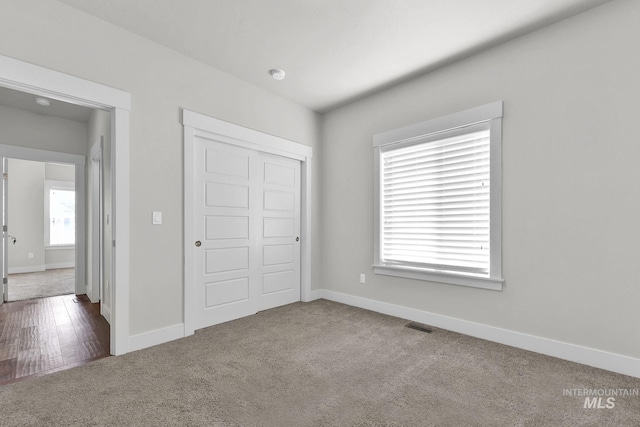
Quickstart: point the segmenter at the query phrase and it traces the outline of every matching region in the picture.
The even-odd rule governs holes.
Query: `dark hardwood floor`
[[[59,296],[4,303],[0,308],[0,385],[6,384],[49,373],[81,365],[97,359],[109,356],[110,343],[109,324],[99,313],[99,304],[92,304],[86,296],[65,295]]]

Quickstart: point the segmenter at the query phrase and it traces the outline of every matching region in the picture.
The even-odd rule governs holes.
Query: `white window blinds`
[[[425,141],[415,140],[407,144],[391,144],[381,151],[380,158],[380,211],[380,261],[385,265],[397,265],[484,276],[489,276],[490,268],[490,132],[488,128],[477,129]]]

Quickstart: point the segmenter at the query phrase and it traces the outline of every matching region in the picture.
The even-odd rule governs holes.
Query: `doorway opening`
[[[103,161],[110,160],[112,169],[109,177],[104,176],[103,184],[106,195],[107,188],[113,197],[109,204],[104,203],[105,220],[111,228],[103,233],[110,238],[104,241],[104,248],[110,248],[103,255],[111,254],[111,264],[104,263],[104,271],[111,271],[111,281],[104,283],[103,290],[105,299],[110,298],[110,353],[116,355],[127,353],[129,346],[129,164],[129,122],[131,98],[129,93],[70,75],[0,55],[0,87],[10,89],[55,101],[62,101],[71,106],[89,107],[92,111],[102,112],[101,121],[109,131],[110,145],[103,150]],[[89,293],[87,286],[87,264],[84,259],[80,263],[76,258],[76,294]],[[45,143],[35,144],[31,142],[24,147],[0,146],[0,155],[13,157],[16,150],[28,148],[37,152],[49,146]],[[76,192],[80,192],[79,185],[85,187],[85,164],[88,154],[86,150],[82,152],[82,167],[76,167],[76,175],[82,169],[81,178],[76,180]],[[87,241],[78,239],[76,243],[76,257],[88,255]],[[65,146],[55,152],[61,157],[70,156],[74,151]],[[77,215],[76,219],[80,218],[84,221],[86,215]],[[56,157],[53,161],[70,162]],[[86,229],[84,223],[76,228]]]
[[[39,283],[49,291],[53,284],[48,272],[64,269],[47,269],[47,267],[64,267],[72,272],[74,286],[65,290],[62,296],[31,295],[26,299],[3,303],[0,307],[0,317],[3,321],[0,364],[6,367],[0,373],[0,384],[22,380],[26,378],[72,367],[110,355],[110,338],[109,325],[86,295],[86,209],[85,156],[17,146],[0,145],[0,159],[3,165],[2,199],[3,223],[3,297],[15,300],[11,291],[16,288],[8,271],[11,263],[10,248],[18,255],[20,250],[27,250],[26,263],[13,265],[14,271],[43,270],[45,283]],[[0,104],[4,115],[26,115],[36,127],[39,121],[27,113]],[[2,131],[7,131],[11,126],[4,126]],[[16,133],[15,140],[20,140]]]
[[[5,214],[4,223],[11,217],[11,226],[8,230],[7,243],[7,292],[5,296],[6,301],[14,301],[62,295],[74,294],[76,290],[75,271],[76,232],[75,228],[76,222],[75,165],[6,158],[3,167],[3,176],[7,177]]]

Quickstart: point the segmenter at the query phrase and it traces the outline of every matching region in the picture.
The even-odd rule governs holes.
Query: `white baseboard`
[[[303,302],[310,302],[319,299],[324,298],[323,294],[327,291],[320,289],[318,290],[312,290],[309,295],[309,298]],[[324,299],[328,299],[330,298],[326,298]]]
[[[75,262],[71,262],[53,263],[42,265],[29,266],[17,267],[8,267],[8,274],[16,274],[37,272],[41,272],[52,269],[71,268],[75,268]]]
[[[86,283],[84,287],[84,291],[87,296],[90,299],[91,303],[96,303],[100,301],[98,295],[94,296],[92,292],[93,291],[93,287],[88,283]]]
[[[46,267],[45,265],[38,265],[34,266],[12,267],[8,267],[8,274],[20,274],[24,273],[41,272],[45,271]]]
[[[491,341],[547,355],[570,361],[635,377],[640,378],[640,359],[540,337],[477,323],[392,304],[329,290],[312,290],[313,299],[321,298],[401,318]]]
[[[75,263],[76,262],[72,261],[71,262],[67,262],[53,263],[46,264],[46,270],[54,269],[71,268],[75,268]]]
[[[110,307],[106,306],[107,305],[102,305],[101,308],[101,315],[106,319],[109,324],[111,324],[111,312]]]
[[[143,333],[135,335],[129,337],[129,346],[128,351],[130,352],[150,347],[185,337],[185,331],[184,324],[182,323],[171,326]]]

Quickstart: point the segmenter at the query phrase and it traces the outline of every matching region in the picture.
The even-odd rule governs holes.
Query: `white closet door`
[[[258,244],[260,252],[260,281],[259,310],[271,308],[300,300],[300,240],[300,161],[264,153],[259,153],[261,198],[258,215],[261,221],[261,232],[258,237]]]
[[[296,240],[300,232],[300,162],[203,138],[195,138],[195,159],[194,232],[197,237],[195,262],[196,276],[195,284],[198,303],[196,318],[196,329],[254,314],[258,311],[300,300],[300,242]]]
[[[206,139],[197,138],[196,142],[195,233],[199,240],[193,243],[197,246],[195,265],[196,269],[196,284],[199,304],[196,323],[196,329],[254,314],[257,310],[257,305],[251,295],[251,253],[252,239],[250,231],[251,183],[252,176],[251,169],[256,167],[257,153],[253,151]]]

